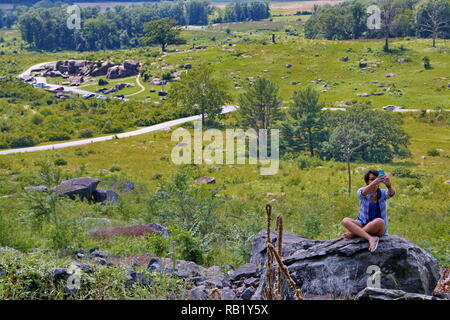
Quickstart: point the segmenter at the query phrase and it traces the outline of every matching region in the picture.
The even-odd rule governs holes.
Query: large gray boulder
[[[57,186],[52,189],[57,194],[61,195],[65,195],[74,200],[77,196],[82,199],[86,198],[90,202],[93,198],[93,194],[100,180],[94,178],[88,177],[79,177],[81,178],[76,178],[68,180],[62,182]]]
[[[370,285],[372,272],[380,271],[380,287],[384,289],[396,289],[411,293],[416,293],[430,295],[438,282],[440,276],[438,263],[433,256],[413,243],[398,236],[387,236],[381,237],[377,250],[372,253],[368,251],[368,242],[360,238],[349,240],[341,238],[326,240],[310,240],[291,234],[283,233],[283,263],[288,266],[291,276],[303,293],[312,295],[331,296],[335,298],[347,298],[355,296],[359,292]],[[265,258],[265,238],[261,232],[255,240],[251,261],[255,263],[262,263]],[[276,236],[274,232],[271,236],[272,243],[276,243]],[[262,280],[259,287],[264,285]]]

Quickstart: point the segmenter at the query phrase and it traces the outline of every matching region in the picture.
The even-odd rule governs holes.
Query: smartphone
[[[384,182],[384,170],[379,170],[379,176],[382,182],[383,180]]]

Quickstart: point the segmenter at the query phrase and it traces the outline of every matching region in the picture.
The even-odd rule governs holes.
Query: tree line
[[[340,5],[333,7],[326,7],[317,9],[311,17],[305,24],[305,37],[310,38],[323,38],[331,40],[343,40],[365,38],[386,38],[385,49],[389,49],[387,40],[391,37],[402,37],[415,36],[433,39],[433,47],[435,44],[435,39],[439,37],[444,38],[450,38],[450,0],[380,0],[376,3],[380,9],[380,14],[381,20],[379,29],[368,29],[367,22],[369,16],[366,12],[367,8],[371,3],[366,4],[360,1],[346,2]]]
[[[205,1],[165,1],[163,2],[145,4],[141,6],[128,6],[118,5],[108,10],[102,12],[99,7],[91,7],[81,8],[81,29],[69,29],[66,24],[69,17],[66,6],[61,6],[46,8],[38,8],[20,7],[15,9],[17,23],[23,39],[32,47],[43,50],[76,50],[80,51],[114,49],[139,46],[139,40],[144,34],[144,23],[165,18],[175,20],[178,25],[207,25],[213,15],[227,17],[226,21],[258,20],[270,16],[268,4],[259,2],[238,4],[234,4],[224,9],[215,8]],[[8,23],[9,27],[16,22],[11,18]],[[228,12],[225,16],[221,11]]]
[[[235,2],[228,5],[222,10],[219,10],[217,17],[212,20],[213,23],[225,23],[230,22],[251,21],[255,21],[263,19],[270,17],[270,10],[269,1],[262,2]]]

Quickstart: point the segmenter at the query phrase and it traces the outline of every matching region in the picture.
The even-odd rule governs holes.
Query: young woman
[[[369,243],[369,251],[374,252],[378,245],[379,237],[383,235],[387,235],[388,226],[386,200],[395,195],[395,191],[392,187],[390,179],[385,173],[383,181],[382,181],[377,170],[370,170],[365,174],[364,179],[367,185],[358,190],[358,197],[360,201],[360,209],[357,220],[352,219],[347,217],[342,220],[342,225],[350,232],[343,235],[344,238],[349,239],[356,237],[360,237],[366,239]],[[387,190],[378,188],[380,183],[386,184]]]

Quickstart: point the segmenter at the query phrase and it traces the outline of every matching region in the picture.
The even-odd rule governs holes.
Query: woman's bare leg
[[[342,225],[347,229],[354,235],[366,239],[369,243],[369,251],[376,249],[378,243],[379,237],[375,236],[372,236],[368,233],[380,235],[385,232],[385,225],[383,220],[379,218],[375,219],[362,228],[358,223],[352,219],[348,218],[343,218]]]

